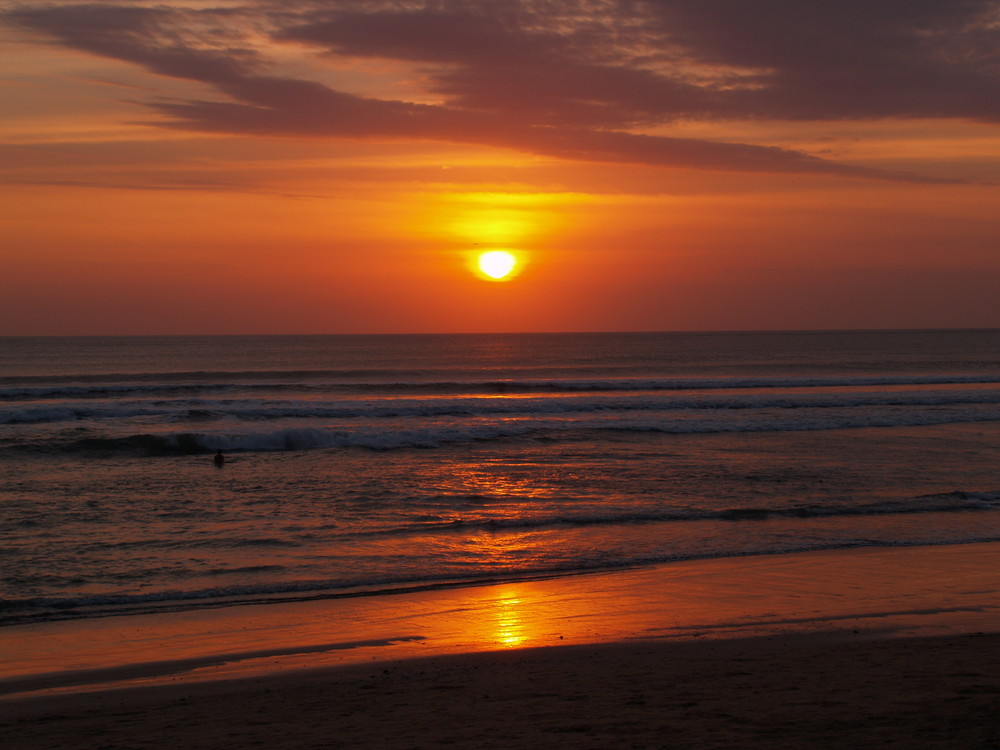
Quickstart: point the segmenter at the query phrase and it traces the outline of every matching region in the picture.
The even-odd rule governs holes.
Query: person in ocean
[[[219,450],[214,457],[213,461],[216,466],[221,467],[225,462],[225,458],[221,450]]]

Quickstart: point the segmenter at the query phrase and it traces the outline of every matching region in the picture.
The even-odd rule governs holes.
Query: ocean
[[[1000,330],[945,331],[44,338],[0,338],[0,625],[310,598],[341,597],[617,570],[694,559],[784,554],[817,549],[1000,542]]]

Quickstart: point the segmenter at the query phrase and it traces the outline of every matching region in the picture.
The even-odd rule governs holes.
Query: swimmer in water
[[[225,458],[220,449],[215,456],[213,460],[215,465],[221,467],[225,462]]]

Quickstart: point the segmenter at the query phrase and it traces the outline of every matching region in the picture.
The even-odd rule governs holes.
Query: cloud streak
[[[118,3],[21,7],[5,14],[8,23],[66,47],[138,65],[155,74],[209,85],[216,97],[144,103],[167,120],[156,124],[197,132],[366,139],[415,139],[496,146],[570,159],[729,171],[827,174],[910,181],[939,181],[842,164],[793,150],[748,143],[724,143],[643,133],[679,120],[741,119],[830,120],[885,118],[962,118],[1000,124],[1000,4],[994,0],[897,0],[800,3],[795,0],[561,0],[497,0],[491,3],[358,1],[350,2],[301,2],[211,9]],[[335,89],[321,81],[276,74],[275,50],[283,45],[312,50],[318,61],[390,61],[411,67],[424,83],[426,99],[421,102],[368,97]]]

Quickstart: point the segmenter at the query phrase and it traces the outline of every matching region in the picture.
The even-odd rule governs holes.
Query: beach
[[[996,748],[996,643],[1000,605],[1000,375],[1000,331],[948,331],[196,337],[7,338],[0,358],[0,730],[14,748],[66,748],[553,747],[901,747]]]
[[[694,0],[0,0],[4,63],[0,232],[0,750],[606,749],[1000,750],[1000,107],[1000,2],[698,2]]]
[[[371,619],[352,619],[345,599],[220,609],[169,626],[172,633],[137,633],[114,648],[100,642],[98,625],[73,647],[78,654],[93,649],[91,669],[29,681],[29,674],[3,681],[2,730],[22,748],[421,747],[896,747],[989,748],[1000,739],[1000,636],[995,627],[1000,599],[997,544],[840,551],[679,563],[641,571],[561,578],[522,585],[517,598],[506,585],[372,597],[365,607]],[[72,631],[69,623],[48,623],[33,630],[37,659]],[[140,630],[142,616],[104,618],[104,631]],[[148,661],[132,646],[147,639],[167,660]],[[2,645],[7,666],[15,648],[9,628]],[[30,645],[32,631],[22,630],[13,640]]]
[[[908,748],[992,748],[999,738],[998,636],[965,636],[844,642],[813,636],[673,644],[654,643],[534,649],[387,663],[369,667],[76,696],[7,704],[2,729],[21,748],[269,747],[274,748],[564,747],[817,748],[891,747]]]
[[[906,2],[621,0],[0,0],[5,115],[0,132],[0,396],[0,750],[468,749],[1000,749],[1000,0]]]

